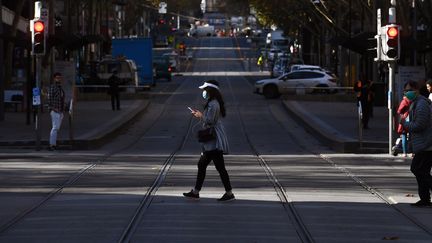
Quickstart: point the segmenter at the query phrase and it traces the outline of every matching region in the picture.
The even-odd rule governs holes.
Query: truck
[[[271,48],[278,49],[286,52],[287,51],[289,50],[289,45],[290,41],[289,38],[285,37],[283,31],[281,30],[275,30],[271,32],[270,32],[267,37],[267,42],[270,42]]]
[[[137,79],[135,83],[137,87],[138,86],[152,86],[156,83],[153,78],[153,44],[151,38],[120,38],[112,40],[112,55],[113,59],[122,60],[130,60],[120,62],[120,64],[127,65],[130,67],[131,77],[135,77]],[[133,74],[136,73],[136,76]]]

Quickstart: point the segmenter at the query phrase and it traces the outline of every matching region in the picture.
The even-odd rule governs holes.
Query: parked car
[[[171,75],[172,71],[171,67],[170,66],[170,61],[168,56],[154,56],[153,59],[153,71],[154,79],[158,79],[163,78],[168,79],[166,80],[171,81],[172,77]]]
[[[278,49],[270,49],[269,53],[268,51],[268,55],[267,57],[269,62],[274,62],[277,58],[278,56],[282,54],[282,51]]]
[[[154,41],[154,47],[168,47],[169,43],[168,41],[168,37],[167,36],[159,35],[157,36],[156,37]]]
[[[260,80],[255,83],[255,88],[254,92],[259,94],[263,94],[267,98],[276,98],[285,93],[295,92],[301,94],[301,93],[324,92],[328,93],[335,92],[337,89],[331,89],[336,87],[338,85],[336,83],[337,79],[323,71],[315,70],[296,70],[298,71],[293,71],[276,78]]]
[[[270,74],[272,78],[274,77],[278,77],[286,73],[287,67],[288,69],[288,64],[291,58],[282,56],[279,59],[278,57],[274,65],[273,70],[271,70],[271,74]]]
[[[168,57],[169,59],[171,70],[173,72],[175,72],[177,70],[178,66],[177,63],[178,65],[178,54],[174,52],[169,52],[171,53],[164,53],[162,56]]]
[[[305,66],[305,69],[307,65],[308,66],[312,67],[312,66],[303,64],[303,60],[298,58],[294,58],[292,57],[288,54],[284,53],[276,59],[276,61],[271,73],[271,77],[278,77],[284,74],[294,70],[302,69],[301,67]],[[296,68],[292,69],[293,65]],[[315,69],[314,67],[314,70],[321,70],[319,69]],[[315,67],[317,67],[318,66],[313,66]]]
[[[315,70],[322,71],[335,78],[336,80],[337,78],[337,77],[333,72],[319,66],[311,65],[297,64],[295,65],[291,65],[289,71],[302,70]]]

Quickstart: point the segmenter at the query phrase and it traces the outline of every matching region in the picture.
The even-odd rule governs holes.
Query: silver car
[[[256,82],[254,92],[259,94],[263,94],[267,98],[274,98],[278,97],[282,94],[289,93],[295,93],[300,94],[316,92],[320,92],[331,93],[336,91],[335,87],[337,86],[337,78],[328,74],[325,72],[317,70],[297,70],[285,74],[277,78],[267,79],[261,80]]]

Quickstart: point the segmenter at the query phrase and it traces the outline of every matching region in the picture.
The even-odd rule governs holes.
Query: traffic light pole
[[[41,104],[36,104],[35,107],[35,125],[36,145],[36,150],[38,150],[38,152],[41,148],[41,137],[40,120],[39,118],[41,110]],[[36,90],[39,90],[40,92],[41,82],[41,57],[40,55],[36,55],[35,57],[36,69],[36,76],[35,74],[36,82]]]
[[[39,48],[35,48],[36,42],[35,37],[37,28],[38,32],[42,31],[42,33],[44,36],[45,27],[43,22],[41,27],[39,23],[39,27],[35,28],[35,20],[39,20],[41,16],[42,2],[37,0],[35,3],[34,20],[31,20],[30,23],[32,34],[32,54],[35,58],[35,87],[33,90],[33,103],[35,110],[35,133],[36,139],[35,144],[38,151],[41,149],[41,133],[40,124],[41,102],[40,103],[41,95],[41,76],[42,66],[41,68],[42,57],[45,51],[44,50],[45,47],[43,42],[42,48],[43,47],[42,53]],[[43,35],[42,37],[42,42],[46,41],[45,40]]]
[[[390,61],[388,63],[389,73],[388,94],[388,115],[389,119],[388,122],[389,142],[389,154],[392,154],[392,147],[394,139],[394,132],[393,125],[394,127],[393,116],[393,108],[394,94],[393,89],[394,91],[395,75],[395,66],[396,62]]]

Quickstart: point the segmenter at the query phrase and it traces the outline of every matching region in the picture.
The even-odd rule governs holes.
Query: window
[[[294,72],[287,75],[287,79],[309,79],[320,78],[324,77],[324,74],[316,72],[302,71],[297,71],[299,72]]]
[[[315,72],[301,72],[304,78],[307,79],[321,78],[324,77],[324,74]]]

